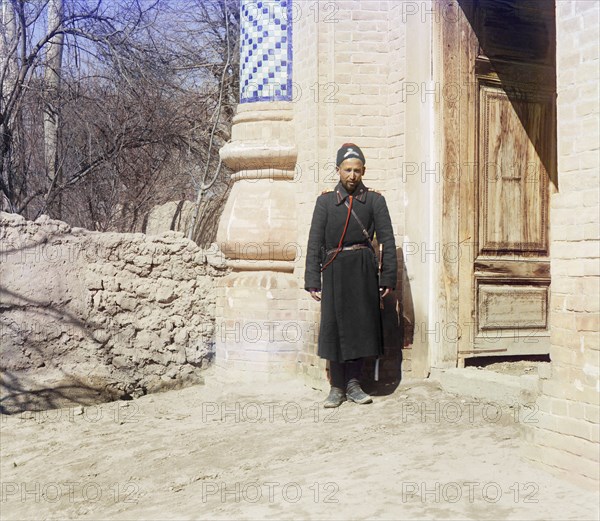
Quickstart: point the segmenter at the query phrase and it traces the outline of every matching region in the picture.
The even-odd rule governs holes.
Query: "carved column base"
[[[304,335],[316,333],[303,330],[297,316],[298,310],[297,303],[300,289],[293,273],[277,271],[235,271],[220,280],[219,291],[217,299],[217,317],[215,333],[216,349],[216,364],[219,369],[226,369],[229,376],[233,375],[245,381],[273,381],[289,379],[290,374],[296,372],[299,358],[298,348],[302,345]]]
[[[297,153],[295,146],[292,121],[293,111],[289,102],[239,104],[232,131],[232,140],[220,150],[221,159],[236,172],[231,176],[235,182],[221,217],[216,240],[233,272],[218,281],[215,340],[217,368],[226,369],[227,377],[253,381],[284,380],[296,372],[299,358],[298,348],[306,332],[300,330],[298,315],[298,302],[302,290],[293,273],[295,259],[303,253],[296,241],[296,223],[294,171]]]

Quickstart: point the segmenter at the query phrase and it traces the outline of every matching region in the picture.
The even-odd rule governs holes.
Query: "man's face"
[[[361,160],[356,158],[351,158],[343,161],[337,169],[340,176],[341,183],[348,193],[353,193],[358,184],[361,182],[365,169]]]

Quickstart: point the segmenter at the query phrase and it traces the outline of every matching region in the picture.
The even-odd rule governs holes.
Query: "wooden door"
[[[457,136],[446,136],[446,151],[460,160],[462,174],[457,194],[459,216],[457,220],[458,238],[462,253],[458,268],[459,292],[458,313],[461,334],[458,346],[458,360],[471,356],[544,354],[549,352],[549,304],[550,292],[549,235],[549,190],[556,173],[554,2],[523,2],[519,0],[460,0],[456,6],[457,21],[443,35],[444,53],[452,53],[444,78],[460,82],[463,96],[449,109],[445,107],[445,116],[454,121],[459,130]]]

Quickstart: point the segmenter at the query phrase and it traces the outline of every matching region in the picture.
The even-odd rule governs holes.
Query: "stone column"
[[[293,274],[294,258],[302,252],[296,242],[296,220],[294,175],[297,153],[294,140],[292,94],[291,0],[241,0],[240,77],[240,103],[233,121],[232,139],[219,151],[223,162],[234,170],[234,183],[219,224],[217,241],[233,271],[219,281],[216,314],[216,364],[238,378],[257,381],[284,379],[297,369],[297,342],[302,338],[297,319],[297,303],[300,290]]]

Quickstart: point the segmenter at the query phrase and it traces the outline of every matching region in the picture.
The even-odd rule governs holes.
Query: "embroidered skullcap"
[[[338,151],[336,158],[336,165],[339,166],[344,160],[354,158],[360,159],[364,165],[366,163],[365,158],[360,148],[356,145],[352,143],[344,143]]]

